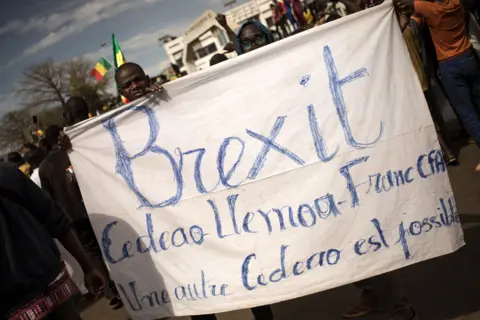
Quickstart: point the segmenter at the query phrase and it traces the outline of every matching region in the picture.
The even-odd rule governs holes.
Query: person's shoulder
[[[49,152],[42,163],[49,163],[61,161],[67,159],[69,159],[68,156],[67,152],[64,151],[60,149],[56,149]]]
[[[14,164],[6,162],[1,162],[0,165],[0,175],[11,174],[15,174],[18,170],[18,169]]]
[[[0,187],[10,186],[14,184],[14,183],[17,179],[21,179],[24,175],[15,165],[10,163],[5,162],[1,162],[3,163],[0,163]]]
[[[66,168],[70,166],[70,161],[67,152],[62,150],[58,149],[57,150],[53,150],[49,152],[49,153],[42,162],[39,167],[41,176],[45,171],[54,171],[56,172],[61,171],[65,171]]]

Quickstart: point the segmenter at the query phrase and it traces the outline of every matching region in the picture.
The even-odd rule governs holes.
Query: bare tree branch
[[[24,142],[31,141],[31,133],[33,126],[30,113],[25,110],[15,110],[17,111],[12,111],[4,115],[0,123],[2,130],[0,130],[0,149],[8,149],[9,146]]]
[[[91,104],[99,100],[99,95],[106,95],[107,89],[111,82],[112,78],[108,73],[100,83],[89,74],[95,65],[91,61],[81,58],[77,58],[60,64],[56,64],[50,60],[37,64],[26,71],[15,91],[16,95],[22,99],[24,107],[28,109],[41,107],[45,108],[52,107],[65,106],[67,98],[71,96],[80,96],[85,98]],[[90,106],[95,110],[96,106]]]

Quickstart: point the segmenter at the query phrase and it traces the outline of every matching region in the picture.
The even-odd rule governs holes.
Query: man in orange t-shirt
[[[457,112],[466,129],[480,148],[480,66],[474,54],[468,35],[465,20],[465,11],[459,0],[443,0],[429,1],[407,0],[394,0],[395,4],[402,10],[413,10],[425,19],[429,27],[433,42],[435,46],[442,82],[453,106]]]

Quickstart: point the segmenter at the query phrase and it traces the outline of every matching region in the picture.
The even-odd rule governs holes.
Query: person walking
[[[290,0],[284,0],[284,4],[286,11],[286,15],[288,20],[292,26],[293,26],[294,30],[298,29],[297,21],[295,19],[292,9],[291,5]]]
[[[96,239],[94,232],[87,213],[79,187],[74,175],[70,161],[66,152],[60,149],[58,145],[58,140],[63,128],[54,125],[46,129],[46,138],[52,149],[44,159],[39,168],[39,175],[42,188],[47,194],[63,208],[69,216],[76,231],[83,247],[88,253],[93,261],[104,274],[105,277],[108,278],[108,271],[103,262],[101,250]],[[66,116],[67,121],[74,122],[80,119],[88,119],[88,107],[84,101],[85,105],[76,104],[72,107],[72,101],[77,101],[82,98],[70,98],[67,102],[67,106],[68,112]],[[110,304],[113,309],[120,309],[123,305],[113,282],[108,279],[108,283],[105,289],[105,297],[110,300]]]
[[[77,260],[80,264],[84,272],[86,284],[92,294],[98,295],[105,285],[105,279],[102,273],[92,265],[77,236],[71,221],[60,206],[51,199],[26,176],[13,165],[6,163],[0,163],[0,262],[1,266],[0,281],[0,318],[10,320],[24,319],[35,320],[43,319],[56,320],[81,320],[80,316],[71,298],[76,291],[76,287],[61,261],[59,252],[54,242],[54,238],[58,239]]]
[[[273,16],[276,28],[277,33],[280,33],[279,30],[281,29],[281,34],[283,38],[289,37],[290,33],[290,28],[287,22],[286,13],[286,8],[285,8],[283,3],[276,0],[274,0],[270,7],[273,12]]]
[[[296,19],[299,26],[299,28],[303,29],[306,27],[307,23],[303,14],[303,6],[300,0],[290,0],[292,4],[292,8]]]
[[[441,79],[450,101],[468,132],[472,137],[480,148],[480,119],[479,115],[480,105],[480,65],[475,55],[467,33],[467,27],[465,21],[465,10],[460,1],[455,0],[416,1],[410,0],[394,0],[394,4],[403,11],[413,11],[418,15],[424,18],[429,28],[438,59]]]

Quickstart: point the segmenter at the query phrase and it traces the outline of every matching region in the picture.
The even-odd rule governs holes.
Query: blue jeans
[[[480,107],[480,66],[472,51],[468,51],[446,61],[440,62],[439,65],[441,75],[441,79],[451,103],[469,134],[473,137],[480,148],[480,119],[479,115]]]

